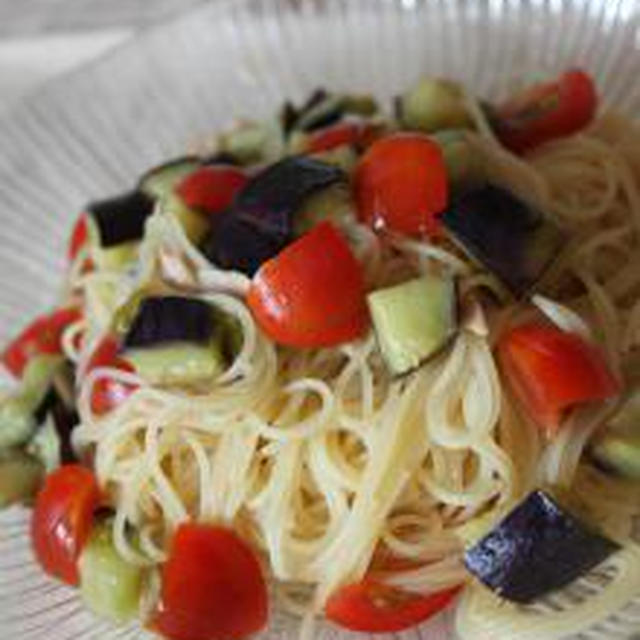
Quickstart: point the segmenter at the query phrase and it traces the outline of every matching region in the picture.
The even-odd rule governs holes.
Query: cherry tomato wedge
[[[505,146],[515,152],[520,153],[533,148],[553,139],[573,134],[584,128],[594,117],[598,102],[594,82],[588,74],[580,70],[571,70],[564,73],[557,81],[533,86],[498,108],[496,115],[497,134]]]
[[[425,596],[406,594],[376,581],[366,579],[361,582],[344,586],[330,597],[325,608],[326,618],[348,630],[377,633],[401,631],[413,627],[430,618],[441,611],[454,599],[461,589],[460,586]]]
[[[90,533],[93,522],[93,515],[99,504],[100,494],[96,479],[91,471],[79,465],[65,465],[50,474],[45,480],[44,486],[37,497],[31,520],[31,541],[37,559],[45,572],[71,585],[77,585],[79,580],[77,561]]]
[[[505,378],[526,411],[550,436],[557,432],[564,411],[578,404],[606,399],[620,392],[620,385],[609,369],[603,355],[597,348],[576,335],[545,324],[529,323],[513,328],[501,337],[498,344],[498,354]]]
[[[44,354],[62,354],[62,348],[61,341],[63,332],[68,326],[81,318],[81,311],[77,308],[64,308],[50,314],[41,316],[29,325],[6,347],[1,356],[2,361],[9,371],[17,377],[20,377],[28,361],[34,356]]]
[[[267,590],[258,560],[250,547],[230,529],[203,524],[187,523],[179,527],[173,540],[168,560],[162,571],[162,585],[159,605],[149,624],[150,628],[172,640],[237,640],[260,630],[267,622]]]
[[[200,167],[185,177],[177,188],[177,192],[188,207],[210,214],[219,213],[231,205],[238,191],[247,183],[248,179],[244,171],[236,167],[220,165],[214,165]]]
[[[78,218],[73,228],[69,241],[67,253],[69,261],[73,261],[88,241],[88,226],[86,214],[82,213]]]
[[[91,408],[94,414],[99,416],[107,413],[118,406],[136,390],[136,385],[124,383],[107,377],[97,379],[93,387],[91,397]],[[113,336],[106,336],[97,347],[89,360],[86,370],[86,374],[99,367],[112,367],[129,372],[134,372],[132,365],[124,359],[118,357],[119,347],[117,339]]]
[[[342,145],[352,145],[359,149],[363,149],[369,146],[375,139],[377,132],[376,127],[368,123],[355,121],[347,121],[315,131],[310,134],[306,144],[306,153],[318,153],[331,150]]]
[[[448,177],[440,147],[426,135],[414,133],[399,133],[383,137],[372,144],[362,157],[355,170],[354,186],[359,218],[376,229],[383,228],[406,234],[437,234],[440,226],[437,216],[445,209],[448,199]]]
[[[248,304],[260,326],[273,339],[282,344],[299,347],[316,347],[334,345],[357,338],[366,330],[368,320],[363,279],[361,267],[344,239],[331,223],[323,222],[284,249],[274,258],[264,263],[254,277],[248,295]]]

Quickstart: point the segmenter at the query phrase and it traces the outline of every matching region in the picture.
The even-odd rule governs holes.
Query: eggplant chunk
[[[593,531],[565,510],[544,491],[535,490],[487,535],[465,552],[465,564],[468,570],[488,587],[505,599],[520,603],[528,603],[567,585],[587,572],[619,549],[619,545]]]
[[[293,156],[281,160],[271,165],[251,179],[238,195],[234,207],[236,215],[251,222],[257,227],[274,234],[290,237],[292,233],[292,216],[309,195],[334,183],[347,180],[343,171],[336,167],[305,156]]]
[[[0,452],[0,508],[4,508],[12,504],[30,502],[35,495],[43,478],[44,472],[43,468],[37,459],[18,449],[8,449]]]
[[[520,297],[529,292],[560,252],[566,241],[566,236],[554,222],[547,218],[539,211],[501,187],[487,184],[477,189],[466,192],[455,198],[441,219],[453,240],[472,257],[494,274],[515,296]]]
[[[201,300],[179,296],[159,296],[146,298],[141,302],[136,315],[124,338],[123,344],[124,348],[145,347],[181,341],[198,344],[207,344],[213,336],[214,331],[213,310],[209,304]]]
[[[27,396],[20,394],[16,394],[3,398],[0,402],[0,449],[11,447],[19,446],[27,442],[34,434],[37,427],[37,422],[33,412],[33,403]]]
[[[143,235],[146,221],[153,211],[154,200],[145,193],[135,190],[113,198],[91,203],[88,207],[88,214],[96,226],[99,246],[103,248],[113,247],[128,242],[141,239]]]
[[[292,156],[276,162],[255,176],[238,195],[232,208],[218,217],[214,227],[205,239],[201,247],[203,254],[214,264],[221,268],[240,271],[252,276],[262,263],[279,253],[294,237],[294,216],[309,196],[335,183],[346,181],[346,174],[337,167],[303,156]]]
[[[87,544],[83,550],[79,560],[80,586],[80,593],[86,605],[97,614],[119,623],[132,619],[137,614],[144,583],[144,569],[126,562],[118,553],[113,542],[111,521],[107,520],[96,525]]]

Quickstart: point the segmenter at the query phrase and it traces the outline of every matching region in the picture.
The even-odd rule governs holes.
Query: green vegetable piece
[[[184,342],[180,343],[166,344],[155,347],[131,349],[123,353],[123,358],[132,364],[138,374],[151,384],[162,386],[179,385],[187,385],[213,379],[225,369],[225,360],[216,341],[206,347]]]
[[[4,508],[10,505],[18,503],[30,503],[37,491],[44,476],[43,467],[37,459],[18,449],[8,449],[0,452],[0,508]]]
[[[136,617],[143,588],[144,574],[142,569],[125,561],[117,552],[113,543],[111,521],[107,520],[96,525],[90,538],[79,559],[80,587],[81,595],[86,605],[97,614],[118,623],[122,623]]]
[[[478,152],[469,141],[464,130],[456,129],[447,129],[435,133],[431,136],[439,145],[442,151],[451,186],[455,190],[469,188],[481,184],[486,178],[483,161]]]
[[[200,166],[200,161],[195,157],[182,157],[153,168],[142,176],[139,182],[138,188],[145,193],[153,198],[160,199],[172,193],[174,189],[187,175],[191,173]]]
[[[368,94],[346,94],[342,99],[342,107],[345,113],[349,113],[364,116],[366,117],[375,115],[378,111],[378,104],[374,97]]]
[[[441,129],[462,128],[469,128],[473,125],[466,108],[463,93],[458,85],[450,81],[433,78],[423,78],[416,85],[401,96],[398,103],[398,115],[401,125],[405,128],[422,131],[430,133]]]
[[[308,156],[319,161],[342,169],[346,174],[350,174],[355,167],[358,161],[358,155],[355,149],[350,145],[341,145],[332,149],[318,153],[312,154]]]
[[[23,373],[21,384],[21,394],[31,405],[32,410],[35,410],[42,401],[47,393],[54,377],[62,368],[65,361],[63,356],[54,354],[41,354],[30,359]]]
[[[272,121],[244,123],[237,127],[220,135],[218,140],[219,152],[229,153],[241,163],[246,165],[262,161],[275,160],[282,155],[284,143],[280,122]]]
[[[37,427],[37,423],[33,413],[33,401],[27,396],[16,394],[4,398],[0,402],[0,449],[22,445],[28,441],[34,433]]]
[[[355,216],[355,208],[349,187],[343,183],[336,183],[307,197],[302,206],[294,215],[294,231],[296,235],[301,235],[308,231],[321,221],[331,221],[339,227],[345,226],[349,221],[353,221]]]
[[[625,435],[609,430],[596,438],[591,447],[591,453],[596,462],[604,469],[625,478],[640,481],[640,435]]]
[[[396,375],[401,375],[415,369],[445,346],[457,330],[455,281],[452,276],[443,274],[428,274],[389,288],[373,291],[367,298],[374,328],[383,357],[391,372]]]
[[[52,416],[48,415],[43,425],[39,427],[26,448],[27,452],[39,461],[42,465],[46,473],[50,473],[59,467],[61,463],[61,442]]]
[[[87,231],[92,257],[99,269],[110,270],[122,270],[137,259],[139,243],[138,240],[134,240],[123,242],[119,244],[107,247],[101,246],[98,228],[92,216],[87,216]]]

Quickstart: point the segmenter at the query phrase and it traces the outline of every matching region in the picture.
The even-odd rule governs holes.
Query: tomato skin
[[[187,523],[180,525],[174,537],[168,560],[162,571],[162,585],[160,603],[149,624],[151,629],[172,640],[238,640],[263,628],[267,621],[267,590],[258,560],[250,547],[230,529],[204,524]]]
[[[98,416],[104,415],[119,405],[136,390],[137,386],[132,384],[127,384],[105,377],[97,380],[93,387],[91,395],[91,408],[93,413]],[[89,360],[85,375],[94,369],[100,367],[114,367],[127,372],[135,372],[133,366],[125,360],[118,357],[119,343],[115,336],[108,335],[99,344]]]
[[[396,133],[382,138],[372,144],[359,161],[354,174],[354,190],[360,219],[375,229],[385,228],[391,231],[413,235],[425,233],[432,236],[438,234],[440,226],[437,216],[445,210],[448,200],[448,177],[440,147],[426,135],[415,133]]]
[[[343,145],[351,145],[357,148],[365,148],[371,144],[375,139],[377,133],[376,128],[372,125],[367,123],[355,121],[346,121],[310,133],[306,145],[306,152],[312,154],[331,150]]]
[[[282,344],[298,347],[316,347],[333,345],[358,338],[365,331],[368,321],[363,278],[361,268],[345,240],[331,223],[323,222],[284,249],[274,258],[264,263],[254,277],[247,298],[249,306],[261,328],[273,339]]]
[[[360,582],[344,586],[329,598],[325,608],[326,618],[348,630],[375,633],[380,633],[400,631],[416,626],[440,612],[456,597],[461,590],[460,586],[425,596],[411,595],[402,600],[397,600],[398,591],[388,586],[370,579],[366,579]]]
[[[86,213],[82,213],[76,221],[72,230],[68,245],[67,254],[69,261],[72,262],[88,241],[88,227]]]
[[[100,491],[96,480],[90,469],[74,464],[62,466],[47,477],[43,487],[37,497],[31,520],[31,540],[36,557],[44,571],[66,583],[75,586],[79,581],[77,561],[91,531],[93,523],[93,515],[100,502]]]
[[[591,77],[583,71],[575,69],[566,72],[554,82],[536,85],[502,105],[497,112],[498,137],[506,147],[517,153],[521,153],[554,139],[576,133],[588,125],[595,115],[598,99],[594,83]]]
[[[249,179],[244,171],[236,167],[220,165],[208,165],[199,168],[185,177],[177,188],[177,192],[187,207],[202,211],[210,215],[219,213],[230,206],[239,190],[243,188]]]
[[[20,377],[28,361],[34,356],[44,354],[49,354],[53,355],[62,353],[61,341],[63,332],[68,326],[81,318],[81,311],[77,308],[73,307],[57,310],[50,314],[40,316],[23,330],[2,352],[1,359],[8,370],[16,377]]]
[[[559,429],[563,411],[580,403],[603,400],[620,393],[620,384],[609,369],[603,355],[595,346],[588,343],[578,336],[544,324],[528,323],[511,329],[499,339],[498,356],[504,373],[515,394],[527,412],[550,437]]]

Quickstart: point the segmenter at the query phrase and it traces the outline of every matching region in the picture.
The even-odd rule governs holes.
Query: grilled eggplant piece
[[[566,241],[565,235],[555,223],[545,217],[542,213],[503,188],[490,184],[486,184],[479,188],[466,192],[455,198],[441,219],[450,236],[473,258],[483,265],[508,287],[515,296],[520,297],[530,291],[561,250]]]
[[[488,587],[505,599],[519,603],[529,603],[567,585],[587,572],[619,549],[619,545],[595,532],[565,510],[547,493],[541,490],[535,490],[487,535],[465,552],[465,564],[468,570]]]
[[[224,269],[232,269],[253,275],[264,261],[274,256],[294,238],[294,215],[309,196],[330,185],[346,180],[346,174],[337,167],[303,156],[292,156],[276,162],[255,176],[238,195],[232,209],[218,216],[215,225],[203,243],[202,251],[211,262]]]
[[[213,336],[214,331],[213,310],[209,304],[201,300],[179,296],[148,297],[141,302],[136,315],[123,340],[123,347],[128,348],[141,348],[174,342],[186,342],[198,344],[207,344]]]
[[[29,503],[37,491],[44,476],[44,470],[40,462],[35,458],[19,449],[7,449],[0,452],[0,509],[16,503]]]
[[[91,220],[94,224],[97,232],[97,245],[103,249],[110,248],[141,239],[143,235],[146,221],[153,211],[154,201],[150,196],[143,192],[135,190],[110,199],[94,202],[88,206],[87,211]]]

